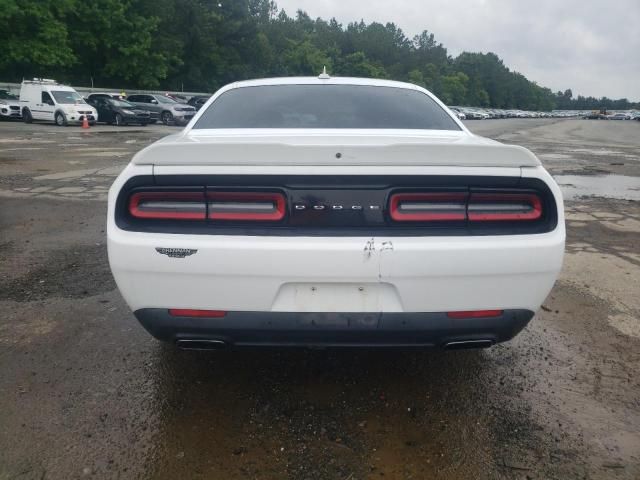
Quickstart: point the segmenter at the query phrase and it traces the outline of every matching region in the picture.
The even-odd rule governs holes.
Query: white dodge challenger
[[[525,148],[503,144],[473,135],[445,105],[423,88],[400,82],[321,76],[317,78],[280,78],[233,83],[219,90],[180,133],[168,136],[138,152],[109,190],[108,247],[110,265],[120,291],[142,325],[157,338],[185,348],[214,349],[230,346],[336,346],[482,348],[511,339],[526,326],[549,292],[561,268],[565,238],[563,202],[559,188],[535,156]]]

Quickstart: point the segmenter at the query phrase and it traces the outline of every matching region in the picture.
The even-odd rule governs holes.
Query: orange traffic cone
[[[90,128],[86,114],[83,118],[82,124],[82,128],[84,129],[88,129]]]

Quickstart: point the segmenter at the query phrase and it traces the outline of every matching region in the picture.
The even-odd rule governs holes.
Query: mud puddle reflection
[[[559,175],[553,176],[561,189],[566,200],[573,200],[583,197],[591,196],[609,198],[624,200],[640,200],[640,177],[633,177],[621,175],[610,174],[610,175],[587,176],[573,175]]]

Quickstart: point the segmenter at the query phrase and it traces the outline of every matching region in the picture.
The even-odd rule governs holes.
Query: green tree
[[[168,68],[167,56],[153,48],[153,39],[158,30],[159,18],[152,15],[147,15],[137,10],[132,0],[75,0],[72,8],[67,15],[67,25],[71,33],[69,42],[78,60],[69,73],[75,78],[81,78],[86,84],[92,76],[96,82],[104,84],[112,82],[143,87],[158,87],[162,79],[167,78]]]
[[[425,83],[425,79],[423,73],[418,69],[412,69],[408,74],[408,81],[416,85],[424,88],[426,84]]]
[[[338,61],[336,66],[335,73],[337,75],[375,78],[387,78],[387,73],[383,68],[370,62],[363,52],[356,52],[346,56]]]
[[[73,9],[73,0],[1,0],[0,5],[0,27],[3,37],[0,47],[0,74],[9,80],[16,80],[24,76],[48,76],[52,69],[61,67],[68,68],[76,62],[76,57],[70,44],[68,30],[68,15]]]
[[[285,51],[283,55],[283,60],[284,74],[289,75],[298,75],[317,76],[325,66],[329,72],[332,66],[330,58],[323,52],[314,46],[309,39],[300,42],[290,41],[289,46]]]
[[[458,72],[454,74],[442,77],[442,90],[441,99],[448,105],[462,105],[465,103],[467,95],[467,86],[469,79],[467,75],[461,72]],[[486,97],[482,96],[481,101],[486,101]]]
[[[286,75],[318,75],[324,65],[333,74],[404,80],[425,87],[450,104],[530,109],[575,108],[629,108],[635,105],[627,100],[574,96],[571,88],[555,93],[510,70],[495,53],[463,52],[454,59],[427,29],[410,39],[393,23],[352,22],[344,26],[334,19],[312,18],[302,10],[290,16],[272,0],[0,0],[0,29],[3,33],[0,55],[0,79],[10,81],[32,76],[48,77],[85,85],[92,79],[96,85],[118,88],[147,87],[174,90],[212,91],[226,83],[247,78]]]

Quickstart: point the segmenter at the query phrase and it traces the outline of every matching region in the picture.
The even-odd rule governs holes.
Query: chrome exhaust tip
[[[444,345],[444,350],[459,350],[468,349],[487,348],[491,347],[494,343],[494,341],[489,339],[481,339],[477,340],[465,340],[449,342]]]
[[[177,347],[183,350],[221,350],[227,348],[227,343],[221,340],[203,339],[180,339],[175,342]]]

